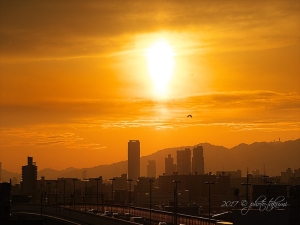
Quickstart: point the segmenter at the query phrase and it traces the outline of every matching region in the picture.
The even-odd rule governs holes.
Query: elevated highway
[[[110,225],[131,225],[138,224],[136,223],[125,220],[109,217],[94,214],[83,211],[77,209],[69,208],[57,207],[53,205],[25,204],[16,204],[11,207],[12,217],[19,219],[41,219],[48,222],[44,224],[68,224],[97,225],[101,224]],[[107,210],[121,214],[128,213],[132,216],[141,217],[145,218],[145,224],[149,225],[150,213],[149,209],[145,208],[132,207],[120,206],[102,205],[99,207],[103,211]],[[177,224],[194,225],[211,225],[222,224],[222,221],[200,217],[181,214],[176,215]],[[168,222],[170,224],[174,224],[174,214],[171,212],[162,211],[158,210],[151,210],[151,219],[153,224],[156,224],[160,221]]]

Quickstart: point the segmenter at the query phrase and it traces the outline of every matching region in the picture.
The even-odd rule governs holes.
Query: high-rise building
[[[191,152],[189,148],[184,149],[186,150],[177,151],[177,170],[178,174],[183,175],[187,175],[191,173]]]
[[[203,175],[204,173],[204,164],[203,147],[201,146],[197,146],[193,148],[192,166],[192,173],[201,174]]]
[[[140,144],[139,140],[129,140],[128,145],[128,179],[133,179],[135,183],[136,182],[140,176]]]
[[[173,175],[173,172],[176,172],[176,164],[174,164],[174,161],[170,154],[169,153],[168,158],[165,158],[165,175]]]
[[[147,177],[156,178],[156,161],[154,160],[150,160],[148,161],[147,170]]]
[[[21,189],[21,193],[27,195],[31,195],[32,197],[35,193],[37,180],[37,167],[35,162],[33,162],[33,158],[32,157],[28,157],[28,164],[24,166],[22,166],[22,174]]]

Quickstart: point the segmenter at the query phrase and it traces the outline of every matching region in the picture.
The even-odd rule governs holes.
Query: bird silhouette
[[[191,115],[186,116],[192,118],[192,115]]]

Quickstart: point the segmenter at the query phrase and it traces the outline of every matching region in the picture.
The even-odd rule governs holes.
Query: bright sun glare
[[[174,63],[174,52],[172,48],[166,41],[162,40],[158,41],[156,41],[153,45],[148,48],[146,54],[148,69],[150,75],[153,81],[154,87],[154,92],[157,97],[166,97],[168,89],[168,84],[171,78],[173,73]]]

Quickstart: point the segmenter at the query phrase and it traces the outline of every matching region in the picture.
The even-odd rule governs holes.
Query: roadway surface
[[[88,225],[97,225],[101,224],[110,225],[136,225],[137,223],[119,219],[108,217],[98,215],[68,208],[57,208],[53,206],[43,205],[42,210],[40,205],[34,204],[23,204],[19,205],[14,205],[11,207],[12,217],[18,216],[30,218],[44,219],[49,220],[60,222],[60,224]]]
[[[49,205],[29,204],[16,204],[11,207],[12,216],[20,218],[24,217],[41,219],[51,221],[55,221],[59,224],[68,224],[97,225],[101,224],[106,225],[133,225],[138,223],[128,221],[123,219],[119,219],[95,214],[80,210],[71,208],[56,207],[55,205]],[[167,224],[174,224],[175,219],[176,218],[177,224],[194,225],[209,225],[222,224],[223,221],[201,217],[187,215],[181,214],[174,214],[171,212],[156,210],[151,210],[152,214],[152,223],[157,225],[159,221],[169,222]],[[148,220],[143,223],[149,225],[149,209],[144,208],[132,207],[128,208],[128,207],[113,205],[115,206],[103,205],[98,207],[102,208],[102,211],[107,210],[118,213],[121,215],[127,212],[130,212],[131,216],[136,216],[146,218],[144,219]],[[47,223],[50,224],[57,224],[55,223]],[[175,218],[173,215],[177,215]]]

